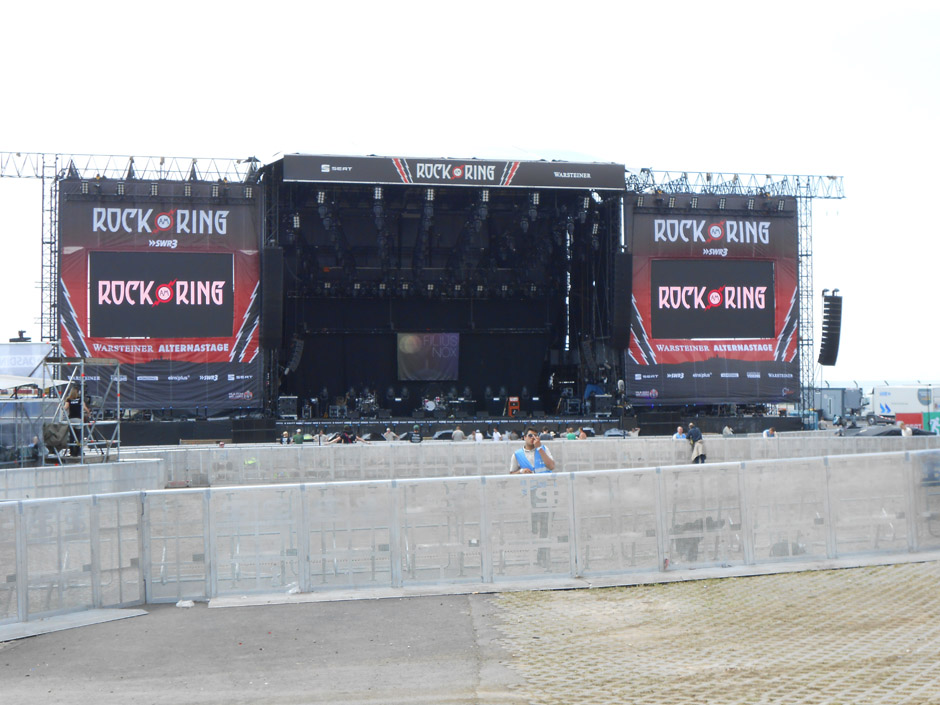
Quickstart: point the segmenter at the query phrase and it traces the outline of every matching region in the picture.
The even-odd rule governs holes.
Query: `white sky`
[[[940,230],[934,211],[940,143],[940,2],[686,2],[652,3],[489,2],[305,3],[301,2],[190,2],[18,3],[4,10],[2,106],[0,113],[0,151],[273,159],[280,153],[375,154],[440,157],[551,158],[609,161],[653,169],[844,176],[846,200],[814,202],[814,290],[838,287],[845,298],[839,365],[821,369],[821,381],[940,381],[936,283],[940,268]],[[0,340],[22,329],[38,341],[41,203],[39,182],[6,178],[0,181],[0,228],[6,267],[0,281]],[[815,337],[818,351],[821,313],[817,312]]]

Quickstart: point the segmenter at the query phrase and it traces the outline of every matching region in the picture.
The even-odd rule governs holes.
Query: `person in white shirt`
[[[479,429],[476,429],[473,434],[474,440],[475,442],[479,442],[483,441],[484,437],[482,433]]]
[[[502,436],[496,426],[492,427],[492,432],[491,437],[493,441],[498,441],[502,440]]]

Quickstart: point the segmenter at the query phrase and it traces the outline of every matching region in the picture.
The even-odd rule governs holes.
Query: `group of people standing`
[[[677,431],[673,436],[674,439],[685,440],[689,442],[691,449],[691,461],[696,464],[700,464],[706,462],[706,452],[704,438],[700,429],[696,426],[694,422],[690,422],[688,432],[685,432],[682,426],[677,427]]]

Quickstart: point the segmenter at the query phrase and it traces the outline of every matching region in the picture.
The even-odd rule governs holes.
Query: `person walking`
[[[692,463],[699,464],[705,463],[706,459],[706,454],[705,445],[702,433],[698,427],[692,422],[690,422],[687,437],[692,449]]]

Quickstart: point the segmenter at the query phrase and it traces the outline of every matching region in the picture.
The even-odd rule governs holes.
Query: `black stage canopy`
[[[283,157],[283,180],[287,182],[300,182],[392,185],[400,184],[443,186],[609,190],[625,191],[624,165],[612,163],[580,163],[568,162],[419,158],[365,156],[309,155],[294,154]]]

